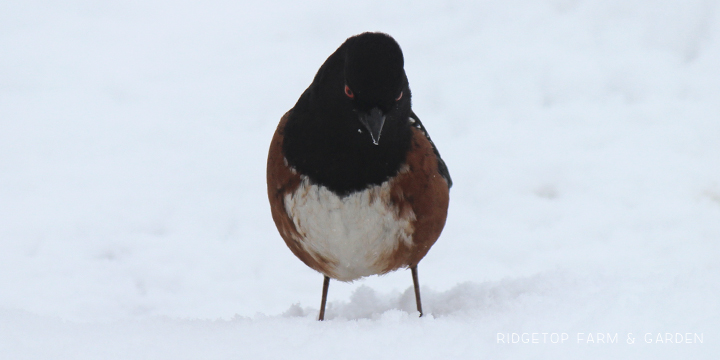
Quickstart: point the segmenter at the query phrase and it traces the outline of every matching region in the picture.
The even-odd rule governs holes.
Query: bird
[[[394,38],[382,32],[365,32],[348,38],[324,62],[309,85],[292,108],[283,115],[271,140],[267,163],[267,187],[272,217],[280,235],[292,253],[304,263],[324,276],[321,303],[318,320],[324,320],[330,278],[347,283],[372,275],[380,275],[403,268],[410,268],[412,276],[417,310],[423,317],[417,266],[441,234],[446,222],[452,181],[448,169],[422,123],[411,107],[411,93],[404,65],[403,52]]]

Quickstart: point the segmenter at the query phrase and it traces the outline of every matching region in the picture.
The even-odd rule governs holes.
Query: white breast
[[[387,259],[402,242],[411,247],[415,216],[412,212],[401,218],[395,206],[389,206],[390,202],[391,181],[367,189],[342,198],[336,195],[324,187],[312,184],[308,178],[303,175],[301,184],[294,193],[286,195],[284,200],[287,213],[293,221],[300,238],[298,240],[307,252],[317,260],[322,258],[331,263],[329,276],[342,281],[351,281],[362,277],[381,273],[385,268]]]

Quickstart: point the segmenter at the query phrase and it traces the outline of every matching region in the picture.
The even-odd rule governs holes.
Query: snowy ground
[[[4,0],[0,5],[0,359],[242,359],[633,358],[718,358],[720,345],[720,113],[720,1],[578,0],[445,2],[326,2],[28,1]],[[326,57],[349,36],[369,29],[390,32],[403,47],[417,115],[421,117],[446,161],[455,182],[446,230],[419,268],[427,316],[419,319],[413,311],[410,274],[406,270],[349,284],[331,282],[328,322],[315,322],[323,277],[302,265],[285,246],[272,224],[264,184],[266,150],[279,117],[293,105]],[[522,339],[517,343],[498,343],[498,336]]]

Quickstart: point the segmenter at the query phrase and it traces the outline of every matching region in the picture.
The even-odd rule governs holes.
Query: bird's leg
[[[327,295],[329,286],[330,279],[328,276],[324,276],[324,278],[322,294],[321,306],[318,320],[323,322],[324,318],[327,299]]]
[[[417,265],[410,267],[412,275],[414,286],[415,296],[417,308],[421,318],[423,315],[420,293],[418,277],[417,269]]]

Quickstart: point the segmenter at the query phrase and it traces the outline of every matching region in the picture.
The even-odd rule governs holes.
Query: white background
[[[607,358],[714,358],[720,351],[720,53],[720,1],[547,0],[543,1],[414,2],[100,1],[3,1],[0,5],[0,359],[266,359]],[[415,317],[409,270],[330,287],[329,322],[315,322],[323,278],[294,257],[278,235],[271,218],[265,190],[265,160],[271,136],[282,114],[292,107],[323,61],[349,36],[368,30],[389,32],[402,46],[415,110],[434,139],[455,180],[446,230],[419,267],[427,318]],[[496,344],[497,333],[568,333],[571,340],[563,344]],[[643,335],[703,333],[703,344],[645,344]],[[619,333],[616,344],[577,343],[576,333]],[[628,332],[639,339],[632,346],[625,342]]]

